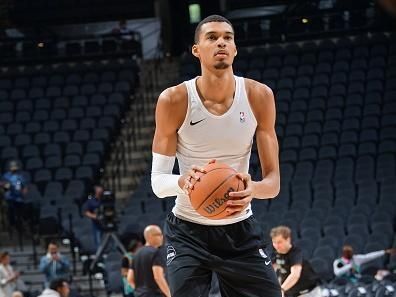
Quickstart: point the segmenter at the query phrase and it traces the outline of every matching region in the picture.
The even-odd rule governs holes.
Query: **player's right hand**
[[[192,165],[190,169],[183,175],[179,178],[179,182],[178,180],[179,185],[183,190],[186,195],[189,195],[196,181],[198,181],[201,175],[207,172],[201,167],[194,165]]]
[[[196,165],[192,165],[188,171],[183,175],[179,178],[178,182],[179,186],[183,190],[186,195],[189,195],[194,186],[195,183],[199,180],[202,175],[206,173],[206,172],[203,167],[198,166]],[[215,161],[214,159],[210,161],[209,160],[208,164],[214,163]]]

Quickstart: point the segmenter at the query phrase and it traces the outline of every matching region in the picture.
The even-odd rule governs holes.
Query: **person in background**
[[[45,274],[46,280],[48,284],[55,279],[59,278],[68,279],[70,278],[70,263],[66,256],[60,254],[57,243],[53,242],[50,242],[47,250],[47,254],[42,257],[40,261],[39,268],[40,271]]]
[[[49,288],[46,288],[39,297],[68,297],[70,293],[70,290],[69,285],[66,279],[59,278],[52,280],[49,285]]]
[[[9,162],[9,170],[2,177],[0,181],[0,185],[5,191],[4,195],[7,206],[7,213],[9,224],[10,226],[19,228],[21,225],[21,219],[23,216],[24,202],[24,198],[27,193],[27,184],[24,177],[20,172],[20,168],[18,163],[15,159]]]
[[[0,297],[11,297],[13,293],[17,288],[18,280],[20,276],[19,272],[13,270],[12,266],[10,264],[10,256],[8,252],[2,252],[0,255]]]
[[[306,297],[321,297],[321,289],[319,285],[319,278],[312,268],[309,262],[303,259],[302,251],[296,246],[292,245],[291,230],[285,226],[279,226],[272,229],[270,234],[272,239],[273,245],[275,249],[275,256],[273,260],[273,266],[278,277],[282,292],[284,296],[291,297],[303,296]]]
[[[129,245],[127,251],[127,253],[123,256],[121,264],[121,272],[123,284],[123,293],[124,297],[134,297],[134,289],[129,283],[127,279],[128,272],[129,268],[132,264],[133,258],[138,249],[140,248],[142,244],[140,241],[136,240],[132,240]]]
[[[348,245],[344,245],[342,249],[342,256],[334,260],[333,265],[333,271],[336,277],[336,282],[349,282],[356,283],[360,277],[361,267],[362,265],[371,261],[379,258],[387,254],[396,255],[396,248],[392,248],[384,250],[377,251],[365,254],[354,254],[352,246]]]
[[[171,296],[169,287],[165,277],[165,265],[164,261],[165,257],[162,253],[163,249],[160,249],[163,243],[163,235],[161,229],[155,225],[148,225],[144,231],[144,237],[146,241],[145,246],[138,251],[134,257],[128,273],[128,281],[135,290],[135,297],[159,297],[164,296],[169,297]]]
[[[85,203],[83,207],[83,211],[85,216],[91,219],[92,223],[92,227],[95,245],[97,249],[98,248],[100,244],[102,236],[102,229],[99,221],[98,220],[98,210],[101,206],[102,204],[101,199],[103,195],[104,190],[103,186],[99,185],[95,185],[94,188],[94,195],[89,197],[89,198]]]

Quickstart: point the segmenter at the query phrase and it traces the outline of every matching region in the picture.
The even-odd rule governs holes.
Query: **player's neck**
[[[209,100],[213,101],[222,102],[228,99],[233,97],[235,90],[235,80],[231,67],[229,71],[223,71],[220,73],[214,73],[207,71],[202,71],[202,76],[198,77],[197,86],[199,91],[203,96],[205,100]]]

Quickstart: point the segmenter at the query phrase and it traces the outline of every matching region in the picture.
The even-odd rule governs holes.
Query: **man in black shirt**
[[[310,297],[321,297],[321,291],[319,285],[319,279],[308,261],[304,260],[302,252],[299,248],[292,245],[291,240],[291,229],[285,226],[279,226],[271,230],[271,236],[274,247],[276,251],[273,261],[273,265],[279,280],[283,294],[288,297],[295,297],[299,296]]]
[[[162,255],[160,247],[163,243],[163,237],[161,229],[157,226],[153,225],[148,225],[144,231],[144,237],[146,241],[146,245],[139,250],[134,257],[128,273],[128,280],[131,286],[135,288],[135,297],[163,297],[161,296],[171,297],[168,284],[165,278],[164,269],[165,265],[164,261],[165,257]]]

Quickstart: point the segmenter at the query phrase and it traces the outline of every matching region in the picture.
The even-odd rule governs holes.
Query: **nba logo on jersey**
[[[240,122],[243,123],[246,121],[246,117],[245,112],[240,112]]]

